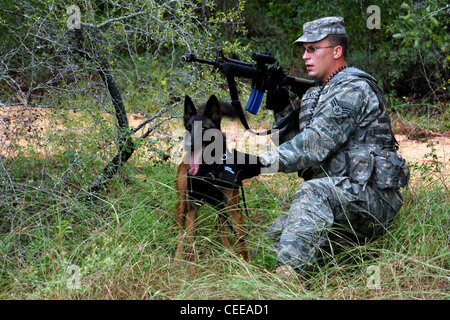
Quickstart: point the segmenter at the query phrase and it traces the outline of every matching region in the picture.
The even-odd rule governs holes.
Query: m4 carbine
[[[273,90],[281,86],[289,86],[291,91],[295,93],[300,97],[314,84],[314,81],[287,75],[280,66],[267,66],[276,63],[276,59],[268,52],[252,53],[252,59],[256,62],[255,64],[233,59],[225,58],[222,49],[218,49],[215,61],[198,58],[192,53],[187,54],[182,56],[182,62],[196,62],[210,65],[220,70],[227,78],[230,94],[232,104],[245,128],[251,132],[244,116],[238,94],[235,77],[252,79],[252,92],[245,108],[249,112],[256,115],[261,104],[265,91]]]

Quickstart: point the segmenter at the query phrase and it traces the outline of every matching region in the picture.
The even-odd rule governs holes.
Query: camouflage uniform
[[[405,186],[409,178],[409,170],[405,162],[396,152],[397,146],[381,94],[374,78],[355,68],[346,68],[337,72],[329,81],[310,88],[303,96],[299,114],[299,125],[296,129],[292,124],[277,132],[280,145],[261,155],[262,162],[266,165],[278,162],[279,171],[287,173],[296,172],[300,175],[305,169],[314,171],[313,178],[300,184],[296,193],[289,212],[277,218],[268,231],[268,235],[275,240],[274,245],[277,256],[277,265],[285,264],[301,270],[306,270],[315,263],[319,247],[329,244],[334,241],[367,240],[382,235],[403,204],[403,199],[399,188]],[[342,33],[343,18],[323,18],[303,26],[307,32],[297,41],[301,43],[310,40],[318,41],[325,38],[313,32],[317,29],[321,31]],[[289,105],[285,110],[275,114],[274,128],[280,123],[294,110]]]

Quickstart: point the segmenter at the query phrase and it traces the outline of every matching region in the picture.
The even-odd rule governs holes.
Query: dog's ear
[[[216,96],[212,95],[209,99],[206,105],[205,111],[204,112],[204,116],[206,116],[210,118],[215,124],[218,129],[220,129],[220,124],[222,117],[220,106],[220,104]]]
[[[183,118],[185,127],[187,124],[187,123],[191,117],[197,114],[197,110],[194,104],[191,99],[188,95],[185,95],[184,112],[184,118]]]

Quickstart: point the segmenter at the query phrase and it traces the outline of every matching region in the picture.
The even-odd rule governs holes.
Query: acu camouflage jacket
[[[384,106],[384,101],[379,88],[374,78],[360,70],[355,68],[346,68],[335,75],[330,81],[323,85],[310,88],[303,96],[299,112],[299,123],[293,122],[281,129],[272,137],[274,141],[279,141],[279,145],[271,150],[260,155],[264,164],[272,164],[278,161],[279,171],[288,173],[312,168],[315,172],[315,177],[336,176],[349,176],[355,182],[364,186],[370,181],[375,181],[379,189],[392,189],[406,186],[409,178],[409,169],[404,160],[397,153],[397,143],[392,132],[390,121]],[[292,112],[293,108],[290,104],[283,112],[275,114],[275,121],[273,127],[277,127]]]

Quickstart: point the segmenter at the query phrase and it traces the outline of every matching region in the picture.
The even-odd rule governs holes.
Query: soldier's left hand
[[[258,156],[240,152],[236,150],[233,150],[234,163],[234,167],[236,172],[237,182],[241,182],[242,180],[249,179],[258,175],[261,173],[261,168],[265,167],[261,162]]]

